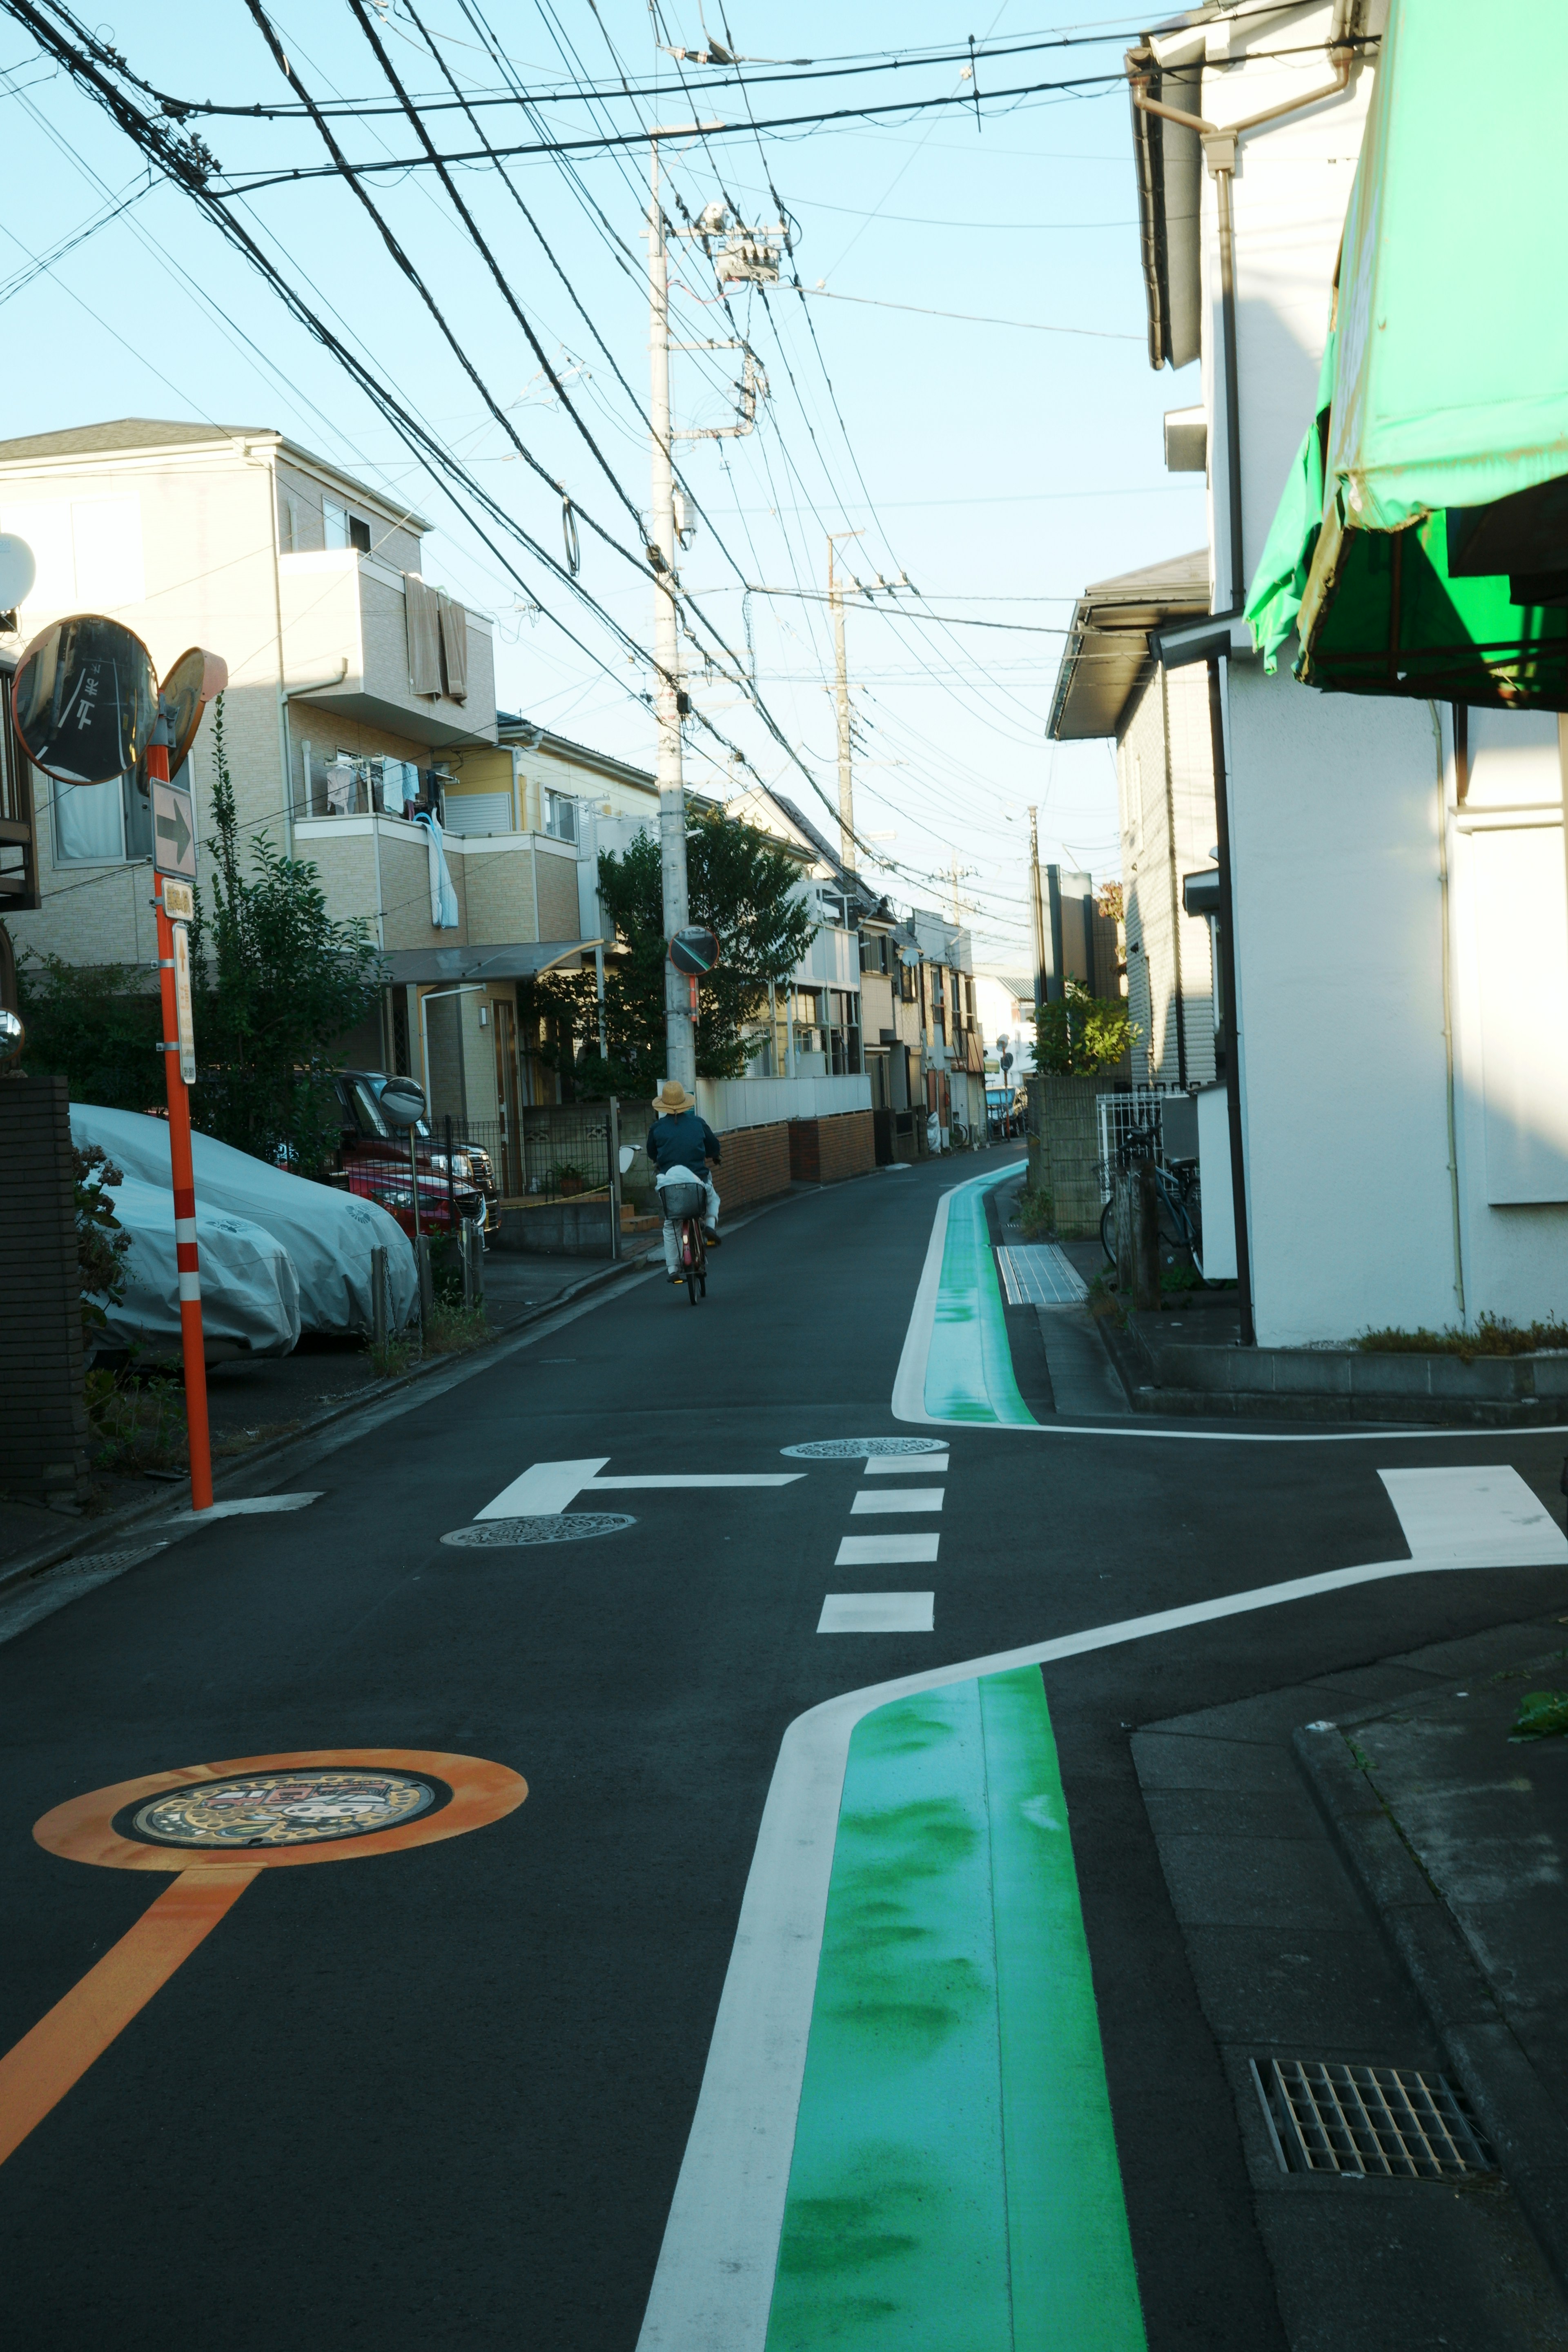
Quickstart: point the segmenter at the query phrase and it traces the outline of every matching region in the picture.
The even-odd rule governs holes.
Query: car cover
[[[224,1342],[257,1356],[285,1356],[295,1347],[300,1329],[299,1287],[288,1250],[263,1227],[198,1199],[195,1223],[201,1270],[204,1340]],[[162,1356],[178,1349],[181,1333],[173,1192],[126,1173],[121,1183],[103,1186],[121,1227],[131,1237],[123,1297],[119,1301],[100,1300],[107,1315],[110,1345],[137,1345]]]
[[[260,1226],[284,1246],[293,1265],[298,1286],[300,1328],[345,1335],[372,1328],[372,1250],[385,1248],[389,1283],[389,1326],[400,1330],[416,1311],[417,1279],[412,1244],[391,1214],[374,1202],[286,1172],[201,1133],[192,1133],[193,1165],[198,1209],[214,1209]],[[79,1148],[96,1143],[129,1175],[162,1189],[171,1184],[169,1129],[164,1120],[135,1113],[74,1104],[70,1112],[73,1139]]]

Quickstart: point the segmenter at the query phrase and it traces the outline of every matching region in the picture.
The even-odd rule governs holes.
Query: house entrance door
[[[506,1197],[519,1197],[522,1190],[520,1087],[514,1004],[508,1000],[494,1000],[492,1008],[496,1058],[497,1095],[500,1127],[501,1191]]]

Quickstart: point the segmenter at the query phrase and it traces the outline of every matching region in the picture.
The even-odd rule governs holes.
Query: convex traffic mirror
[[[157,710],[157,689],[153,664],[145,646],[130,629],[101,615],[83,614],[58,621],[32,640],[24,651],[12,692],[17,733],[35,765],[62,782],[98,784],[135,769],[151,738]]]
[[[388,1079],[379,1097],[379,1108],[385,1118],[395,1129],[413,1129],[426,1115],[426,1097],[418,1085],[407,1077],[393,1077]]]

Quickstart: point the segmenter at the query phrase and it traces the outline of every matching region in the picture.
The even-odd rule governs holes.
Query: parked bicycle
[[[1146,1159],[1152,1160],[1158,1236],[1163,1246],[1188,1252],[1200,1282],[1207,1286],[1202,1265],[1201,1202],[1197,1163],[1189,1161],[1166,1164],[1157,1158],[1157,1129],[1144,1124],[1130,1129],[1118,1148],[1120,1168],[1128,1169]],[[1110,1263],[1116,1264],[1114,1187],[1102,1211],[1100,1229],[1102,1247]]]
[[[707,1249],[702,1223],[707,1196],[703,1188],[694,1183],[667,1182],[660,1189],[660,1200],[664,1217],[677,1224],[679,1254],[679,1263],[684,1276],[689,1304],[694,1307],[706,1291]]]

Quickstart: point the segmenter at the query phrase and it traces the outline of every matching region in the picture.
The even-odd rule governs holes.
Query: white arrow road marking
[[[817,1629],[818,1634],[876,1632],[933,1632],[934,1592],[880,1592],[826,1594]]]
[[[936,1531],[911,1531],[899,1535],[849,1536],[842,1538],[834,1565],[838,1566],[881,1566],[935,1561],[940,1538]]]
[[[566,1510],[579,1494],[644,1489],[687,1489],[740,1487],[780,1487],[801,1478],[806,1474],[652,1474],[645,1475],[601,1477],[597,1475],[610,1457],[587,1457],[580,1459],[536,1464],[512,1482],[475,1516],[479,1519],[557,1515]]]
[[[1466,1516],[1475,1554],[1463,1561],[1446,1551],[1341,1569],[1112,1623],[849,1692],[803,1714],[785,1731],[761,1824],[695,2115],[637,2352],[764,2352],[848,1747],[856,1724],[879,1706],[953,1683],[1054,1661],[1381,1580],[1478,1566],[1509,1567],[1562,1560],[1568,1550],[1559,1531],[1550,1555],[1540,1529],[1519,1523],[1517,1494],[1494,1488],[1491,1520],[1483,1522],[1479,1496]],[[1417,1474],[1383,1473],[1396,1508],[1415,1511],[1416,1489],[1396,1490],[1394,1480]],[[1447,1519],[1437,1533],[1448,1544],[1452,1527]]]
[[[921,1489],[902,1488],[857,1493],[852,1501],[851,1515],[940,1511],[944,1502],[944,1492],[942,1488]]]

